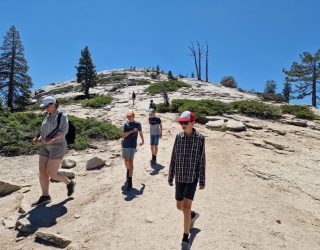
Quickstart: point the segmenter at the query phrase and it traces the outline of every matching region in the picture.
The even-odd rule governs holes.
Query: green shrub
[[[168,81],[164,81],[163,83],[165,87],[168,92],[172,92],[177,90],[180,88],[185,87],[189,88],[192,86],[189,84],[185,83],[181,81],[175,80],[170,80]],[[161,88],[160,84],[162,83],[153,83],[145,90],[151,95],[159,94],[161,92]]]
[[[240,100],[242,101],[237,101],[230,103],[231,106],[234,111],[240,113],[250,116],[252,116],[264,119],[277,119],[281,117],[281,110],[280,108],[257,101],[253,100]]]
[[[166,105],[163,103],[158,103],[160,104],[156,104],[156,108],[157,112],[162,113],[171,112],[171,107]]]
[[[318,117],[308,106],[302,105],[291,105],[287,104],[285,105],[281,105],[281,109],[282,113],[295,115],[298,118],[310,120],[314,120],[319,119],[319,115]]]
[[[40,103],[33,103],[35,104],[27,105],[25,108],[26,111],[30,111],[41,110]]]
[[[220,82],[220,84],[226,87],[233,88],[237,88],[237,84],[235,78],[232,76],[226,76],[225,78],[224,76]]]
[[[100,108],[107,105],[111,103],[113,99],[111,96],[97,96],[92,99],[86,100],[81,101],[81,105],[84,107],[99,108]]]
[[[263,101],[275,101],[273,102],[281,103],[285,102],[285,99],[283,95],[282,94],[268,93],[264,93],[260,94],[257,94],[262,97]]]
[[[140,80],[136,80],[135,83],[136,81],[136,85],[149,85],[152,83],[148,80],[142,79]]]

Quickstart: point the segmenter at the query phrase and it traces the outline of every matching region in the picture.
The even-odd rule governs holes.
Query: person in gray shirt
[[[158,147],[159,141],[162,137],[162,125],[161,120],[160,118],[156,116],[156,113],[154,109],[150,109],[148,113],[149,113],[149,117],[150,133],[150,141],[151,151],[152,155],[151,164],[155,164],[158,151]]]
[[[67,195],[70,196],[73,194],[76,182],[72,180],[70,180],[66,177],[58,174],[60,164],[66,152],[67,144],[65,137],[68,132],[69,126],[68,119],[66,115],[62,113],[59,126],[58,125],[58,116],[61,111],[58,108],[58,104],[56,100],[53,96],[48,96],[43,99],[41,106],[45,108],[47,114],[42,123],[40,135],[33,139],[33,144],[42,143],[39,153],[39,178],[42,194],[38,200],[31,205],[36,206],[51,202],[51,198],[49,194],[49,179],[51,179],[65,183],[67,187]]]

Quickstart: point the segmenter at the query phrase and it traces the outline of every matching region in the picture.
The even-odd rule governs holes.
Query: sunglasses
[[[45,104],[44,108],[48,108],[49,106],[53,104],[54,103],[50,103],[46,105]]]
[[[188,125],[190,121],[180,121],[179,124],[182,125]]]

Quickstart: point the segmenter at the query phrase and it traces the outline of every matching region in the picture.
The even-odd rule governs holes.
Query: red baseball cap
[[[191,121],[191,122],[195,121],[195,117],[194,113],[193,113],[189,111],[184,111],[180,116],[178,120],[176,121],[178,122]]]

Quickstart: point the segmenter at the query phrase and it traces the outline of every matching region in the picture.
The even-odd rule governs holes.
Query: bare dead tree
[[[199,41],[197,41],[198,49],[198,73],[199,71],[198,78],[199,81],[203,80],[200,78],[202,78],[201,75],[201,59],[204,52],[203,49],[202,45],[201,47]]]
[[[197,79],[199,79],[199,71],[198,67],[197,54],[193,43],[192,42],[190,46],[189,47],[189,49],[191,54],[190,55],[194,58],[194,62],[196,70]]]
[[[206,82],[209,82],[208,77],[208,44],[206,41]]]

